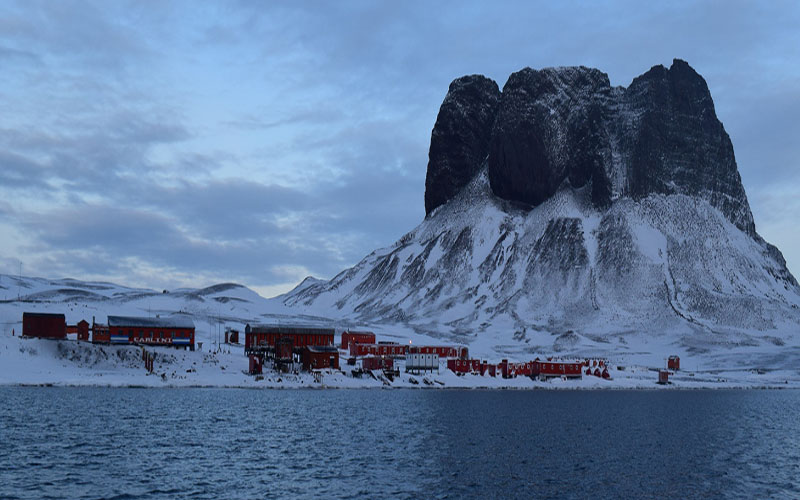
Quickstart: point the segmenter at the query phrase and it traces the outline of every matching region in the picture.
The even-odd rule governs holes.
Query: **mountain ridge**
[[[435,336],[471,340],[490,330],[503,330],[514,343],[543,342],[562,348],[585,342],[625,342],[625,335],[668,335],[686,348],[702,350],[721,345],[754,345],[793,338],[800,320],[800,287],[787,268],[781,252],[758,236],[735,160],[732,144],[716,114],[706,82],[684,61],[676,59],[670,68],[655,66],[625,87],[611,87],[606,73],[583,67],[524,69],[511,75],[499,94],[493,81],[476,74],[452,82],[432,132],[425,194],[426,216],[420,225],[389,247],[372,252],[359,263],[328,281],[317,281],[275,298],[289,308],[308,308],[360,321],[402,323]]]

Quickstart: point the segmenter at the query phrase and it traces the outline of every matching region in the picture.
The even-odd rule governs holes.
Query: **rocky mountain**
[[[625,87],[611,87],[606,73],[583,67],[524,69],[511,75],[500,92],[494,82],[480,75],[461,77],[450,85],[432,133],[425,194],[426,220],[391,247],[379,250],[329,281],[308,281],[279,299],[286,306],[364,321],[404,323],[430,334],[473,340],[488,331],[503,331],[511,342],[551,342],[556,351],[584,341],[625,343],[633,334],[664,335],[688,348],[705,349],[712,345],[780,344],[793,337],[800,322],[800,289],[778,250],[764,241],[756,232],[730,140],[716,114],[707,83],[685,61],[675,60],[670,68],[657,65]]]

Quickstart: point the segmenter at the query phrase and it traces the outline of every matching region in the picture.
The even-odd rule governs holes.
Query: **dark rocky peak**
[[[706,81],[684,61],[676,58],[670,68],[658,65],[633,80],[628,88],[611,88],[608,76],[599,70],[583,67],[548,68],[540,70],[526,68],[511,75],[500,93],[493,81],[477,75],[454,80],[440,110],[432,135],[425,196],[426,214],[454,197],[477,173],[488,153],[488,175],[492,192],[500,198],[535,206],[550,198],[560,187],[588,188],[595,207],[604,208],[620,197],[643,198],[653,194],[684,194],[701,198],[720,210],[735,226],[755,236],[754,222],[739,175],[730,138],[717,118]]]
[[[432,132],[426,181],[425,202],[426,215],[455,196],[475,175],[483,163],[488,153],[491,132],[500,98],[500,91],[496,82],[481,75],[471,75],[456,79],[450,85],[449,90],[441,106]]]
[[[552,196],[566,179],[575,189],[592,183],[592,199],[598,205],[604,206],[610,202],[610,186],[604,168],[612,155],[606,129],[611,91],[608,76],[598,70],[584,67],[567,67],[538,70],[526,68],[511,75],[506,83],[492,136],[489,159],[489,178],[493,192],[502,198],[537,205]]]
[[[676,193],[700,196],[722,211],[735,225],[749,234],[755,235],[755,227],[735,160],[732,143],[721,122],[717,119],[712,98],[705,80],[684,61],[676,59],[669,69],[658,65],[633,81],[623,95],[624,107],[640,117],[631,130],[627,130],[629,140],[624,142],[628,158],[627,193],[637,199],[653,193],[671,194]]]

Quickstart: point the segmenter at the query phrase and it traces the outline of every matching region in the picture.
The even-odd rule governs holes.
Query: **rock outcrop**
[[[628,172],[626,193],[638,199],[653,193],[694,195],[706,200],[713,206],[721,210],[732,223],[752,236],[755,232],[753,219],[737,167],[732,144],[722,124],[716,117],[713,101],[705,80],[685,62],[676,59],[670,69],[658,65],[633,81],[622,96],[620,125],[616,134],[621,146],[621,155],[625,158],[624,167]]]
[[[527,68],[511,75],[504,87],[500,107],[493,131],[489,161],[489,177],[493,191],[498,197],[534,205],[540,204],[554,194],[566,180],[574,188],[581,188],[591,182],[594,202],[599,206],[607,206],[612,199],[606,170],[610,170],[612,140],[608,128],[613,100],[608,76],[594,68],[570,68],[546,69],[538,71]]]
[[[717,116],[706,81],[685,62],[676,59],[669,69],[659,65],[633,80],[629,88],[611,87],[607,74],[587,67],[550,68],[539,70],[526,68],[511,75],[500,93],[492,80],[476,75],[459,78],[451,84],[432,132],[425,196],[426,214],[451,199],[473,178],[488,157],[488,177],[495,196],[536,207],[563,186],[590,189],[592,203],[599,208],[608,207],[612,201],[624,197],[640,199],[651,194],[685,194],[702,198],[720,210],[739,228],[755,237],[753,219],[736,165],[732,144]]]
[[[489,142],[501,93],[496,83],[492,80],[480,75],[473,75],[459,78],[453,81],[441,107],[432,133],[426,181],[425,200],[426,214],[430,214],[434,209],[450,200],[475,176],[488,154]]]

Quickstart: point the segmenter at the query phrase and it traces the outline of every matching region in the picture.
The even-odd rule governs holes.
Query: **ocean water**
[[[301,498],[800,498],[800,391],[554,391],[137,389],[0,387],[0,499]]]

